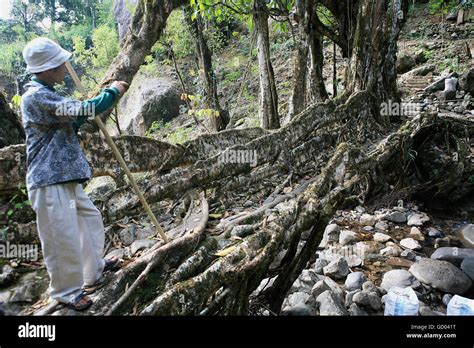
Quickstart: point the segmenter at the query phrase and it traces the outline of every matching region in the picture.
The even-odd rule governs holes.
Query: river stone
[[[366,226],[374,226],[374,225],[376,221],[376,217],[372,215],[365,213],[360,217],[360,219],[359,221],[361,225]]]
[[[389,226],[388,225],[385,221],[378,221],[375,225],[375,229],[383,231],[386,231],[387,230]]]
[[[409,216],[407,223],[410,226],[422,226],[422,225],[430,220],[426,213],[414,213]]]
[[[461,232],[462,237],[470,244],[473,246],[474,246],[474,224],[471,224],[464,226]]]
[[[367,281],[367,278],[363,272],[355,272],[348,274],[348,275],[345,282],[345,287],[349,290],[353,290],[362,289],[362,285]]]
[[[4,286],[8,285],[13,282],[13,281],[15,278],[15,274],[13,268],[9,265],[8,264],[3,266],[2,271],[0,275],[0,286]]]
[[[472,285],[471,279],[461,270],[449,262],[423,258],[414,264],[409,270],[419,281],[443,292],[462,295],[470,289]]]
[[[419,242],[415,240],[412,238],[405,238],[400,241],[400,245],[408,249],[413,250],[417,250],[422,249],[422,247]]]
[[[349,315],[345,308],[339,296],[332,291],[326,290],[321,294],[317,297],[316,302],[319,306],[319,311],[321,316],[344,316]]]
[[[314,310],[309,306],[303,303],[298,303],[298,304],[292,307],[287,307],[282,311],[280,315],[283,316],[311,316],[315,315]]]
[[[324,248],[326,247],[329,242],[338,242],[339,238],[340,230],[339,226],[336,224],[329,224],[325,229],[322,240],[319,246],[319,247]]]
[[[366,292],[362,291],[357,293],[353,296],[353,302],[360,306],[367,308],[369,308],[375,311],[379,311],[382,307],[382,302],[380,298],[376,293],[372,292]]]
[[[323,268],[323,272],[325,276],[334,277],[332,278],[338,279],[342,279],[346,277],[349,273],[350,271],[347,262],[344,257],[340,256],[335,260],[330,263],[330,264]]]
[[[345,245],[350,244],[356,241],[358,241],[357,235],[355,232],[348,230],[344,230],[340,232],[339,238],[339,242],[341,245]]]
[[[474,280],[474,257],[468,257],[463,260],[461,264],[461,269],[472,279],[470,280]]]
[[[354,316],[368,316],[369,314],[362,308],[357,305],[357,304],[354,303],[350,305],[349,311],[349,315]]]
[[[431,259],[435,260],[446,261],[450,262],[457,266],[461,265],[463,260],[468,257],[474,257],[474,249],[470,248],[445,247],[440,247],[431,255]]]
[[[417,288],[421,285],[419,281],[409,272],[405,270],[399,269],[395,269],[397,270],[392,270],[385,273],[382,280],[381,287],[388,292],[391,288],[395,286],[399,287],[404,288],[408,287]]]
[[[403,223],[407,222],[407,218],[405,214],[397,211],[395,211],[390,213],[385,216],[385,219],[394,223],[400,224]]]
[[[392,238],[388,235],[383,233],[376,232],[373,237],[374,241],[382,243],[384,243],[390,240]]]

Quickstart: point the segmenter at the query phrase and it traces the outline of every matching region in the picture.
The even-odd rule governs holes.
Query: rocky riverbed
[[[350,211],[339,211],[326,229],[314,262],[309,265],[294,283],[282,306],[282,315],[384,315],[384,296],[393,286],[413,288],[419,300],[419,315],[445,315],[447,304],[452,295],[458,294],[470,298],[474,298],[473,283],[474,247],[474,226],[467,217],[454,220],[440,220],[431,216],[412,203],[404,207],[401,201],[400,206],[377,210],[370,213],[360,206]],[[262,282],[256,293],[272,283],[270,279]]]

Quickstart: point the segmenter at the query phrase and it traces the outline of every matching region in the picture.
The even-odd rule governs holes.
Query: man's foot
[[[68,302],[67,307],[77,311],[81,311],[85,310],[90,307],[93,303],[93,302],[90,298],[86,296],[84,292],[81,293],[81,294],[76,297],[74,303],[69,303]]]

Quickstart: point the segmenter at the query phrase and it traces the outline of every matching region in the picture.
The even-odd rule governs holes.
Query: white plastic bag
[[[469,299],[458,295],[454,295],[448,304],[447,309],[447,315],[462,316],[470,316],[474,315],[474,300]]]
[[[385,304],[384,316],[417,316],[419,309],[419,302],[415,292],[411,287],[404,288],[398,287],[392,287],[388,293],[388,294],[384,296]]]

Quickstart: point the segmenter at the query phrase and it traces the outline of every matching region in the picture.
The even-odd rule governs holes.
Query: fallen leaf
[[[285,187],[284,189],[283,187],[283,192],[286,194],[290,193],[292,191],[292,187]]]

